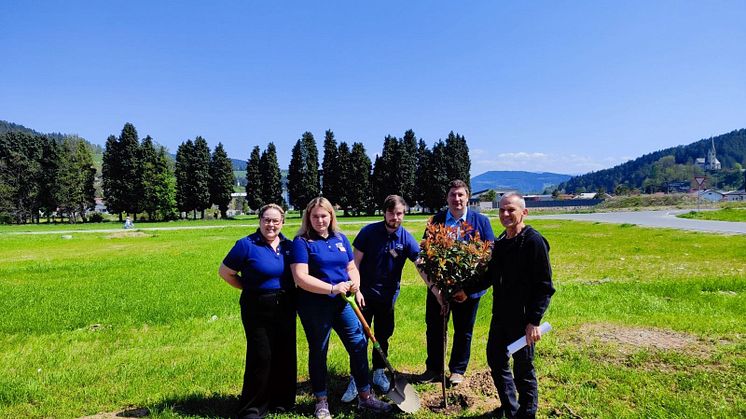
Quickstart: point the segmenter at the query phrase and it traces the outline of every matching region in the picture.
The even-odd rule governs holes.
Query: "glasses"
[[[263,224],[268,225],[280,225],[282,222],[282,220],[280,219],[262,218],[261,221]]]

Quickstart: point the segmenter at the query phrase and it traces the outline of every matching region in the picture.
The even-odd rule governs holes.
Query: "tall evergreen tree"
[[[307,180],[306,172],[308,167],[306,162],[308,158],[308,153],[303,141],[300,139],[296,141],[291,153],[291,158],[288,170],[288,199],[290,205],[298,209],[302,209],[307,204],[306,186],[304,182]]]
[[[219,208],[221,214],[221,218],[227,218],[227,212],[233,190],[235,179],[232,168],[232,164],[223,147],[222,143],[218,143],[212,155],[210,163],[210,201]]]
[[[156,207],[155,186],[156,179],[154,177],[157,157],[157,153],[151,136],[147,135],[142,141],[140,148],[140,166],[142,183],[141,188],[140,203],[137,205],[140,211],[147,213],[149,220],[153,221],[155,218]]]
[[[398,169],[396,172],[398,176],[397,184],[399,185],[401,195],[410,206],[415,205],[416,201],[415,197],[418,145],[414,131],[410,129],[405,132],[404,136],[401,140],[399,146],[399,153],[397,153],[397,160],[396,164]]]
[[[261,186],[262,184],[262,191],[261,195],[263,204],[274,203],[283,207],[287,206],[282,195],[282,190],[281,175],[277,159],[276,148],[274,144],[270,142],[265,150],[262,154],[260,162],[260,166],[262,177]]]
[[[39,202],[38,197],[41,166],[40,165],[42,137],[19,132],[8,132],[0,137],[0,185],[0,189],[3,193],[0,199],[0,211],[12,217],[16,223],[25,223],[38,217]]]
[[[446,147],[442,140],[434,145],[431,153],[429,153],[426,159],[428,163],[427,169],[425,171],[428,183],[424,198],[424,206],[433,212],[439,210],[446,202],[447,186],[451,179],[448,173],[447,168],[448,160],[453,157],[447,154]]]
[[[307,183],[309,189],[308,192],[309,200],[320,195],[321,189],[319,175],[319,164],[318,149],[313,135],[309,132],[305,132],[302,136],[306,148],[308,153],[307,165],[308,167],[306,185]]]
[[[369,192],[372,203],[381,202],[385,199],[383,183],[385,180],[386,170],[384,162],[381,156],[376,155],[373,165],[372,173],[369,179],[370,187]],[[377,207],[375,204],[366,207],[368,215],[373,215]],[[378,199],[383,195],[384,199]]]
[[[127,210],[125,191],[125,184],[120,180],[124,177],[123,170],[120,158],[121,154],[120,149],[120,142],[113,134],[107,138],[103,155],[102,168],[102,186],[104,198],[109,213],[118,215],[120,221],[122,221],[122,212]]]
[[[451,131],[448,136],[445,142],[445,150],[448,157],[447,164],[447,171],[449,180],[460,179],[464,181],[468,185],[471,191],[470,180],[470,174],[471,164],[469,154],[469,149],[464,136],[458,135]]]
[[[427,161],[429,154],[429,150],[424,140],[420,139],[418,143],[416,172],[415,177],[416,178],[414,192],[414,200],[421,205],[424,206],[424,199],[429,180],[426,178]]]
[[[317,197],[320,192],[318,170],[318,152],[313,135],[309,132],[305,132],[297,142],[293,149],[291,157],[291,161],[288,172],[288,191],[290,203],[295,207],[299,209],[303,209],[311,199]]]
[[[142,192],[140,209],[148,214],[149,220],[173,218],[176,208],[175,185],[175,179],[164,147],[160,146],[156,147],[151,137],[147,136],[143,140],[140,148],[141,154],[142,178]]]
[[[42,147],[40,179],[39,188],[39,199],[40,209],[47,217],[49,223],[53,214],[59,206],[60,199],[58,179],[61,168],[61,148],[57,141],[51,138],[44,137]]]
[[[388,195],[395,194],[402,195],[401,184],[397,174],[400,168],[398,166],[399,142],[397,138],[389,135],[385,137],[380,162],[377,161],[375,170],[380,178],[377,179],[378,185],[376,200],[380,205]]]
[[[58,183],[60,198],[60,209],[67,214],[71,223],[76,223],[79,215],[83,219],[87,211],[93,209],[95,205],[95,196],[94,181],[96,170],[93,164],[92,154],[85,141],[77,137],[68,137],[63,140],[62,149],[62,163],[58,178]]]
[[[322,195],[328,199],[334,205],[339,205],[344,207],[341,198],[344,193],[344,185],[339,181],[340,177],[343,173],[340,169],[339,160],[339,152],[337,147],[337,143],[331,130],[327,130],[325,134],[324,147],[324,155],[322,164],[323,178]]]
[[[139,210],[138,206],[142,190],[141,168],[139,158],[139,141],[138,134],[133,124],[127,122],[123,128],[119,138],[118,155],[119,163],[121,171],[119,180],[122,185],[122,197],[125,211],[132,214],[135,218]]]
[[[246,202],[250,209],[254,210],[258,210],[262,205],[261,193],[262,189],[261,159],[259,146],[255,146],[252,151],[249,160],[247,161],[246,178],[247,182],[246,189]]]
[[[205,139],[200,136],[196,136],[194,143],[194,151],[192,164],[191,181],[193,184],[195,203],[195,210],[201,212],[201,218],[205,219],[205,210],[211,206],[210,197],[209,184],[210,152],[209,147]]]
[[[336,181],[338,185],[343,187],[339,189],[337,196],[339,206],[344,210],[344,214],[347,215],[350,208],[350,187],[352,179],[359,175],[352,166],[351,155],[350,149],[346,142],[342,142],[339,146],[337,160],[337,172]]]
[[[180,213],[187,213],[195,209],[196,207],[192,185],[190,181],[192,155],[194,152],[194,144],[190,138],[187,142],[182,142],[179,146],[176,153],[175,164],[176,192],[176,200],[178,209]]]
[[[349,161],[349,169],[348,173],[352,175],[347,179],[347,186],[345,189],[347,193],[347,206],[354,214],[358,215],[365,211],[375,207],[374,203],[371,207],[372,200],[372,196],[370,192],[370,184],[371,162],[362,143],[353,143]]]

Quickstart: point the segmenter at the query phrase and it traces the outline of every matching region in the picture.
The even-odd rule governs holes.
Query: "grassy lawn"
[[[12,234],[14,225],[0,229],[0,417],[77,417],[138,407],[148,407],[151,417],[225,417],[231,415],[241,383],[245,345],[237,302],[239,294],[216,275],[219,263],[236,239],[254,230],[255,219],[229,222],[178,222],[174,225],[215,225],[223,228],[172,230],[119,231],[112,233],[76,232],[64,240],[61,234],[28,235]],[[550,240],[557,292],[546,317],[555,327],[538,345],[537,357],[540,391],[540,416],[621,417],[746,417],[746,264],[746,236],[730,236],[567,221],[544,220],[531,223]],[[406,265],[390,359],[403,372],[418,373],[424,369],[424,288],[410,263]],[[336,336],[330,347],[332,413],[337,417],[355,417],[356,410],[338,405],[348,372],[348,358]],[[469,375],[473,377],[487,370],[484,353],[491,309],[490,293],[482,301],[476,326]],[[299,413],[308,416],[314,407],[309,396],[305,337],[298,321]],[[343,219],[342,229],[352,237],[363,224],[363,219]],[[419,238],[425,223],[413,218],[405,226]],[[462,412],[462,416],[477,416],[486,412],[475,407]],[[420,393],[437,392],[435,385],[418,385]],[[285,233],[293,236],[298,224],[291,219]],[[425,408],[417,417],[438,417]]]
[[[682,218],[706,220],[731,221],[732,222],[746,222],[746,206],[740,207],[726,207],[718,210],[710,211],[691,211],[687,213],[679,215],[678,217]]]

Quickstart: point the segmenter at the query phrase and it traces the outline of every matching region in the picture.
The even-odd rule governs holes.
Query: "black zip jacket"
[[[492,256],[485,274],[475,285],[464,290],[469,294],[493,287],[493,317],[505,324],[528,324],[539,325],[555,290],[552,283],[552,274],[549,256],[549,244],[539,232],[528,225],[515,237],[508,239],[504,231],[495,241]]]

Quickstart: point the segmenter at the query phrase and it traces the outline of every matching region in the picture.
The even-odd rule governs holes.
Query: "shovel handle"
[[[365,333],[368,338],[373,342],[374,346],[377,346],[378,344],[375,338],[360,309],[355,300],[355,295],[351,293],[346,294],[341,294],[345,300],[349,303],[362,325]]]
[[[373,342],[373,346],[378,352],[385,364],[387,368],[392,375],[396,376],[396,372],[386,357],[381,348],[368,324],[355,300],[355,295],[350,293],[346,294],[340,294],[351,306],[363,327],[366,336]]]

